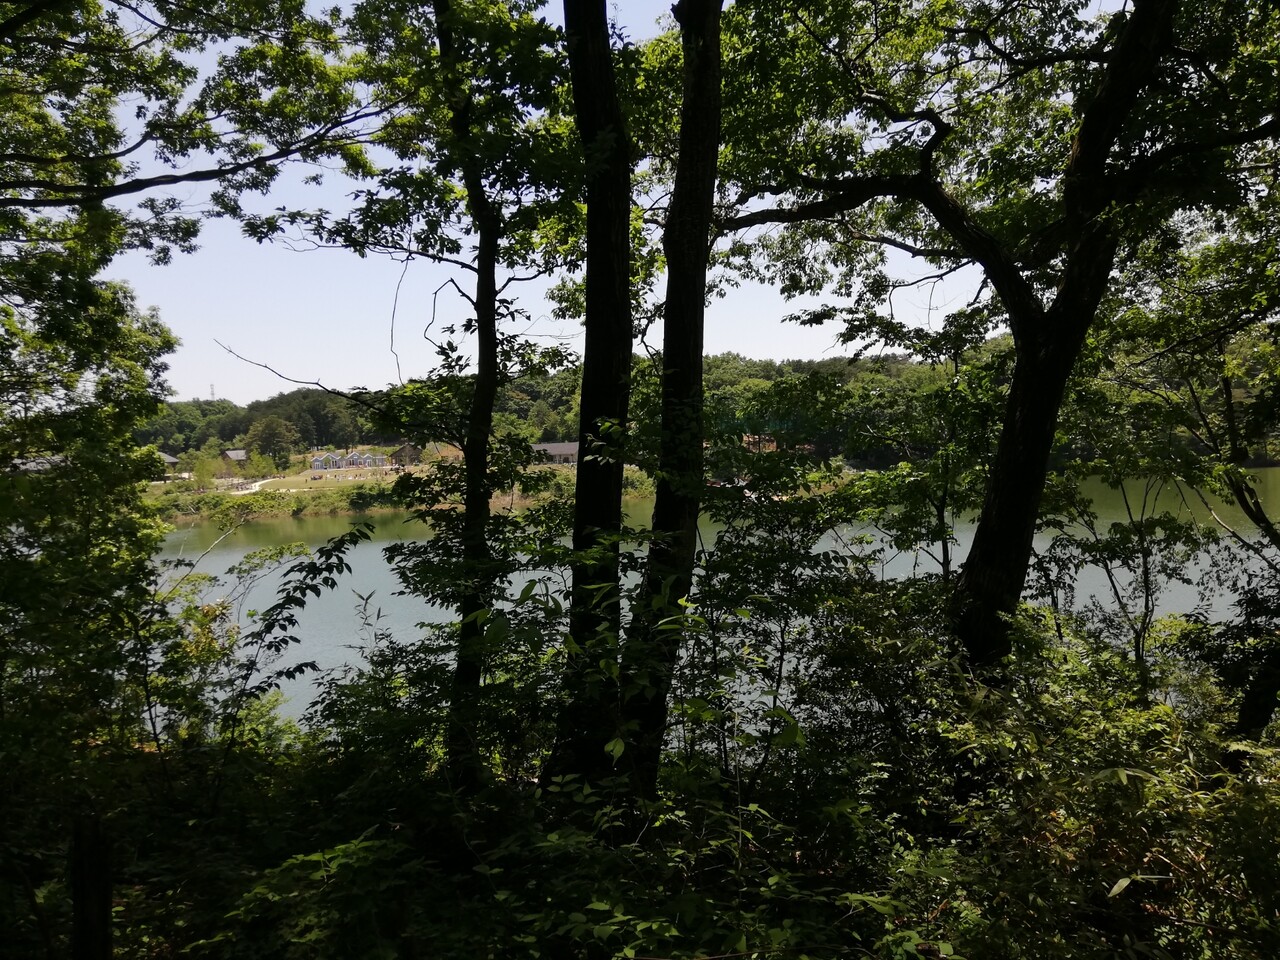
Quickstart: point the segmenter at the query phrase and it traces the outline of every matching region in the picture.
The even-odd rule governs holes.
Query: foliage
[[[170,401],[154,416],[135,427],[134,436],[141,443],[154,444],[164,451],[176,456],[213,445],[215,455],[223,449],[242,447],[254,448],[264,431],[268,431],[269,446],[282,452],[315,447],[345,450],[357,444],[391,444],[401,442],[398,434],[380,431],[367,416],[367,408],[349,397],[311,388],[299,388],[265,400],[253,401],[243,408],[227,400],[204,400]]]
[[[151,609],[150,556],[164,530],[141,500],[141,482],[159,476],[162,467],[153,451],[135,445],[129,433],[135,423],[155,410],[162,392],[158,380],[175,340],[154,315],[141,314],[129,289],[99,280],[95,274],[117,249],[119,220],[103,210],[68,217],[58,228],[60,243],[46,236],[6,237],[0,244],[0,532],[0,755],[8,772],[0,792],[0,812],[6,823],[3,923],[27,941],[38,919],[17,898],[25,888],[32,895],[56,874],[49,868],[74,826],[111,808],[115,760],[137,729],[136,705],[122,679],[148,649],[144,626]]]
[[[1093,16],[1079,4],[734,3],[725,13],[726,115],[715,269],[832,300],[791,319],[838,323],[857,355],[812,363],[706,358],[706,427],[678,439],[706,452],[709,518],[688,589],[639,580],[647,535],[581,530],[593,551],[569,548],[571,470],[537,467],[529,443],[580,432],[582,367],[509,334],[523,314],[505,284],[574,267],[587,250],[580,198],[616,128],[581,157],[571,124],[566,40],[532,2],[367,3],[321,12],[298,4],[0,5],[7,143],[0,164],[0,590],[0,924],[19,955],[87,953],[86,927],[126,956],[307,957],[1270,957],[1280,930],[1280,778],[1274,714],[1280,687],[1280,537],[1248,469],[1275,454],[1275,8],[1236,0],[1197,10],[1156,0]],[[101,201],[164,185],[132,166],[135,146],[163,165],[212,156],[213,204],[262,241],[294,230],[359,252],[430,258],[474,275],[470,318],[434,326],[438,369],[386,392],[295,391],[242,409],[221,400],[159,404],[170,334],[100,272],[122,248],[190,245],[195,227],[158,194],[129,216]],[[155,509],[237,524],[256,516],[408,505],[422,533],[387,552],[407,593],[454,616],[395,636],[365,596],[350,633],[363,658],[319,684],[302,728],[280,716],[275,688],[304,678],[299,611],[345,573],[361,527],[309,555],[290,545],[251,556],[220,580],[187,570],[162,581],[149,557],[164,530],[140,490],[160,469],[151,445],[182,453],[204,487],[210,459],[234,443],[282,466],[300,445],[402,440],[452,443],[467,455],[381,485],[303,495],[162,493]],[[635,238],[627,300],[642,318],[663,257],[645,231],[666,216],[682,45],[666,37],[612,51],[635,136],[639,206],[617,220]],[[1010,655],[975,674],[957,625],[957,518],[1027,493],[1030,524],[1004,544],[1035,572],[1031,589],[988,612]],[[276,162],[334,156],[360,179],[350,211],[242,209],[243,191],[268,188]],[[931,281],[979,264],[987,277],[970,302],[925,331],[898,322],[893,297],[907,283],[886,249],[924,261]],[[666,360],[633,361],[635,426],[610,428],[630,463],[622,490],[645,494],[662,483],[656,414]],[[636,790],[633,707],[672,683],[656,795]],[[605,705],[578,770],[551,769],[553,741],[578,714],[580,693]],[[1237,606],[1164,615],[1161,591],[1197,579]],[[638,635],[674,651],[669,677],[616,655]],[[1087,493],[1106,486],[1124,499],[1126,516],[1103,524]],[[623,605],[573,625],[572,603],[614,595]],[[586,291],[569,278],[559,289],[562,310],[584,309]],[[936,560],[889,578],[896,554]],[[1100,570],[1107,590],[1089,600],[1079,585]]]
[[[302,492],[266,490],[243,494],[166,491],[151,499],[151,503],[161,517],[167,520],[207,520],[226,526],[261,517],[336,515],[399,507],[401,500],[393,494],[390,485],[358,483],[345,488]]]
[[[291,455],[301,443],[301,437],[296,428],[277,417],[271,416],[255,422],[246,436],[246,448],[255,454],[270,458],[280,470],[289,467]]]
[[[63,4],[6,4],[2,15],[6,101],[3,123],[9,148],[0,164],[6,236],[62,227],[57,210],[99,207],[105,201],[183,183],[217,182],[213,202],[220,210],[234,210],[245,190],[264,190],[275,178],[282,162],[338,155],[352,169],[363,165],[358,145],[366,122],[379,113],[360,102],[340,61],[341,45],[334,16],[293,3],[254,4],[228,0],[206,9],[161,2],[124,7],[90,0]],[[171,246],[190,248],[197,224],[175,199],[152,195],[141,199],[139,213],[126,221],[131,243],[149,249],[160,263],[170,258]],[[121,103],[130,103],[128,112],[115,113]]]

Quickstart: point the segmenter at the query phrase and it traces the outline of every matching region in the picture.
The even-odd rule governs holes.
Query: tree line
[[[5,152],[0,153],[0,379],[5,497],[0,498],[0,753],[6,760],[1,912],[12,946],[31,955],[748,957],[1269,956],[1280,920],[1280,793],[1273,722],[1280,682],[1277,528],[1247,465],[1267,456],[1275,415],[1277,9],[1253,0],[1146,0],[1098,13],[1076,3],[680,0],[662,37],[630,43],[598,0],[565,0],[558,23],[535,0],[369,0],[325,11],[294,3],[36,2],[0,4]],[[354,395],[373,432],[457,446],[462,457],[395,483],[423,534],[384,551],[403,589],[449,618],[393,636],[371,597],[356,598],[361,663],[320,681],[303,730],[281,719],[272,692],[313,667],[282,655],[307,639],[298,619],[309,597],[340,586],[364,527],[305,555],[286,547],[253,554],[218,581],[151,560],[163,530],[139,498],[159,466],[137,432],[160,413],[169,332],[101,271],[124,249],[146,249],[160,263],[193,247],[200,224],[169,189],[207,182],[210,214],[239,220],[249,242],[287,239],[451,266],[468,315],[432,333],[439,363],[404,385]],[[746,279],[818,299],[787,322],[829,325],[846,344],[913,357],[848,372],[703,362],[704,311],[720,286]],[[572,498],[536,495],[552,482],[509,417],[566,433],[575,405],[579,459]],[[522,284],[550,276],[556,312],[584,324],[581,355],[523,338]],[[270,192],[285,166],[350,178],[347,210]],[[934,325],[903,322],[901,297],[957,276],[977,281]],[[657,498],[643,530],[624,522],[624,463],[649,470]],[[1163,616],[1159,598],[1175,581],[1214,591],[1233,605]],[[1086,476],[1118,490],[1126,516],[1104,524],[1080,490]],[[893,551],[930,553],[937,568],[896,579],[876,574]],[[661,318],[662,346],[644,375],[632,355],[639,333]],[[172,413],[172,438],[234,413],[199,409]],[[835,466],[859,448],[877,470],[850,476]],[[494,496],[520,485],[536,504],[518,513]],[[247,592],[273,569],[279,586],[266,607]],[[954,528],[962,513],[977,519],[962,559]],[[1085,569],[1107,584],[1098,598],[1076,596]]]
[[[384,438],[373,433],[367,421],[362,422],[357,411],[346,399],[317,389],[301,388],[266,400],[254,401],[243,407],[224,399],[208,400],[166,401],[157,415],[140,424],[134,431],[135,440],[144,445],[154,444],[159,450],[174,456],[208,447],[226,448],[249,448],[251,438],[269,428],[273,435],[284,431],[283,446],[293,450],[306,450],[314,447],[347,448],[360,443],[384,442]]]
[[[392,428],[380,428],[368,406],[342,393],[304,387],[241,406],[225,399],[164,401],[159,412],[134,428],[133,437],[141,445],[151,445],[173,457],[195,451],[216,457],[223,449],[238,448],[266,454],[303,452],[317,448],[344,449],[360,444],[394,445],[399,438]],[[915,361],[905,355],[894,355],[871,362],[849,357],[832,357],[819,360],[759,360],[729,353],[704,357],[707,396],[718,412],[716,432],[734,429],[746,434],[761,434],[784,429],[782,411],[758,411],[760,394],[778,379],[823,373],[841,385],[870,374],[891,377]],[[516,378],[502,389],[495,401],[495,430],[518,434],[537,444],[566,441],[577,438],[580,366],[573,364],[552,373],[534,372]],[[660,367],[659,358],[636,356],[634,378],[653,378]]]

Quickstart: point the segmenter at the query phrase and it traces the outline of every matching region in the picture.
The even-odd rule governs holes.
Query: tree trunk
[[[110,857],[110,847],[100,819],[96,814],[78,815],[74,822],[72,839],[69,852],[69,876],[73,916],[71,953],[73,960],[110,960],[112,953],[112,891]]]
[[[1249,678],[1241,696],[1236,719],[1229,730],[1233,739],[1258,739],[1272,720],[1280,697],[1280,649],[1272,647],[1261,654],[1260,660]]]
[[[971,666],[980,673],[988,673],[1013,650],[1007,620],[1016,610],[1028,572],[1041,499],[1065,387],[1094,320],[1116,257],[1117,239],[1104,217],[1089,219],[1069,251],[1061,287],[1050,309],[1033,317],[1010,316],[1015,336],[1016,361],[997,448],[991,465],[985,498],[969,554],[957,579],[953,614],[955,631]]]
[[[829,218],[886,196],[923,205],[965,253],[980,265],[1006,308],[1017,357],[1013,382],[973,547],[957,581],[952,617],[955,631],[972,664],[984,672],[1011,651],[1006,617],[1015,611],[1028,571],[1039,504],[1064,387],[1109,282],[1117,251],[1116,230],[1130,227],[1120,213],[1141,203],[1141,155],[1131,148],[1127,182],[1124,152],[1115,149],[1128,130],[1142,94],[1155,80],[1160,63],[1173,46],[1173,23],[1180,0],[1137,0],[1127,18],[1115,20],[1119,32],[1093,89],[1075,98],[1080,114],[1069,160],[1060,178],[1063,216],[1053,228],[1064,244],[1037,262],[1063,261],[1056,294],[1048,310],[1014,247],[985,229],[977,217],[943,187],[933,169],[938,148],[951,136],[952,124],[929,107],[895,116],[895,120],[929,122],[934,132],[919,152],[919,171],[904,175],[878,174],[809,182],[827,195],[789,209],[755,210],[723,221],[723,228],[736,230],[768,223],[795,223]]]
[[[475,305],[477,334],[476,374],[463,451],[465,477],[462,544],[463,568],[467,583],[459,605],[460,618],[457,656],[451,687],[446,748],[448,768],[455,787],[464,791],[473,788],[480,777],[482,765],[474,738],[485,655],[485,611],[492,607],[495,575],[487,534],[492,492],[489,476],[489,453],[498,380],[496,267],[498,247],[496,219],[484,200],[485,215],[472,214],[479,227]]]
[[[1048,343],[1018,353],[996,451],[990,470],[985,498],[974,539],[956,584],[955,630],[972,667],[984,673],[1012,651],[1007,619],[1016,609],[1028,573],[1040,503],[1065,385],[1083,342],[1083,330],[1073,343],[1061,343],[1058,336]]]
[[[1270,722],[1280,696],[1280,650],[1274,647],[1264,651],[1247,682],[1239,702],[1236,720],[1229,730],[1234,739],[1258,739]],[[1236,503],[1266,541],[1274,548],[1280,548],[1280,530],[1267,512],[1253,484],[1235,474],[1228,473],[1226,481]],[[1226,449],[1218,452],[1230,463],[1241,467],[1248,458],[1247,446],[1240,432],[1234,399],[1234,389],[1231,377],[1225,374],[1218,381],[1223,403]],[[1241,756],[1231,756],[1231,763],[1238,769],[1244,760]],[[1219,350],[1225,368],[1226,362],[1225,345],[1220,343]],[[1202,420],[1208,421],[1202,412]]]
[[[469,215],[477,230],[476,279],[474,301],[477,342],[476,371],[462,452],[464,472],[462,558],[465,583],[459,606],[460,619],[456,661],[451,686],[446,742],[446,761],[452,783],[459,790],[471,790],[483,772],[475,735],[485,655],[485,612],[492,607],[496,574],[487,537],[492,489],[489,474],[490,441],[498,382],[497,273],[501,219],[485,187],[481,166],[467,147],[473,136],[473,105],[462,79],[463,70],[456,47],[450,0],[433,0],[441,64],[458,96],[450,105],[450,130],[458,150]]]
[[[620,613],[618,538],[622,523],[623,442],[626,430],[630,390],[632,338],[630,221],[631,213],[631,149],[617,90],[604,0],[564,0],[565,23],[576,124],[583,146],[586,175],[586,224],[585,331],[573,540],[571,613],[564,683],[565,701],[558,718],[556,741],[544,775],[580,774],[592,782],[610,776],[611,763],[604,747],[618,735],[616,670]]]
[[[662,362],[662,401],[658,478],[645,583],[623,654],[624,718],[634,784],[640,796],[653,797],[667,721],[669,694],[683,635],[677,620],[692,583],[703,482],[703,347],[707,269],[720,137],[721,76],[720,19],[722,0],[682,0],[672,9],[682,30],[683,88],[679,149],[673,193],[663,236],[667,273]]]
[[[1114,184],[1107,174],[1112,151],[1142,91],[1151,82],[1161,58],[1170,47],[1177,0],[1141,0],[1127,20],[1108,66],[1090,100],[1085,105],[1063,181],[1063,212],[1068,247],[1057,293],[1048,310],[1022,310],[1003,293],[1015,340],[1016,364],[1002,429],[974,542],[957,583],[954,616],[955,632],[975,670],[988,672],[1012,651],[1007,619],[1017,608],[1029,566],[1040,499],[1065,386],[1108,285],[1117,250]]]

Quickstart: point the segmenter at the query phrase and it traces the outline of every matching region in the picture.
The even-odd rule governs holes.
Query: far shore
[[[391,489],[396,476],[392,471],[366,470],[349,472],[333,471],[326,475],[311,471],[292,475],[245,482],[242,487],[197,491],[184,481],[151,484],[147,497],[165,520],[236,522],[254,518],[351,515],[404,511],[405,505]],[[495,495],[491,502],[495,510],[523,510],[545,501],[548,494],[528,496],[519,491],[506,490]],[[571,497],[575,467],[548,465],[542,468],[562,475],[551,485]],[[651,495],[637,470],[627,496],[640,497]]]

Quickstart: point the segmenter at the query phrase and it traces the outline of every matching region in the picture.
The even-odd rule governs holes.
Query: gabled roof
[[[68,458],[58,453],[46,456],[40,456],[25,458],[18,458],[11,461],[9,469],[16,472],[25,473],[43,472],[66,463]]]
[[[239,462],[248,460],[247,450],[242,449],[231,449],[223,451],[223,456],[230,460]]]
[[[577,456],[579,444],[575,441],[569,441],[567,442],[541,443],[532,445],[532,449],[536,452],[544,453],[551,457],[573,455]]]

